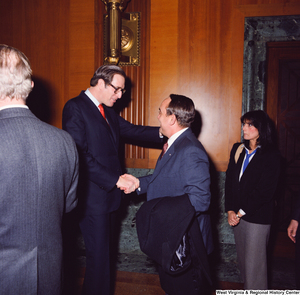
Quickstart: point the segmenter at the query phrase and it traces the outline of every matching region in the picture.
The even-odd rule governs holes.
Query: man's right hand
[[[297,220],[292,219],[288,228],[287,229],[287,233],[289,238],[295,243],[296,241],[296,236],[298,225],[298,221],[295,221]]]
[[[233,211],[229,211],[227,212],[228,216],[228,222],[230,226],[236,226],[240,221],[240,219],[236,217],[238,216],[235,216],[238,214]]]
[[[136,190],[139,186],[139,179],[129,174],[123,174],[125,175],[120,176],[118,181],[116,185],[117,185],[118,188],[122,190],[127,194],[131,193]]]

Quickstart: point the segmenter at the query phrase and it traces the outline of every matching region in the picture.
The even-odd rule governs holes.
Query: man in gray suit
[[[34,116],[25,104],[28,95],[33,87],[30,64],[26,56],[17,49],[4,45],[0,45],[0,189],[0,294],[10,295],[27,294],[35,294],[50,295],[61,294],[62,264],[62,239],[61,226],[63,213],[71,211],[77,205],[76,191],[78,175],[78,157],[75,144],[70,135],[64,131],[44,123]]]

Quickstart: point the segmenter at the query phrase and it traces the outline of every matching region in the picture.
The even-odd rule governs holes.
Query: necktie
[[[163,146],[162,152],[160,158],[161,159],[165,153],[168,147],[168,143],[166,142]]]
[[[245,149],[246,153],[246,156],[243,167],[243,174],[245,170],[249,163],[249,161],[250,157],[256,153],[256,150],[254,151],[250,154],[249,154],[248,150]]]
[[[106,120],[106,118],[103,105],[101,104],[100,103],[98,107],[100,111],[100,112],[105,120]]]

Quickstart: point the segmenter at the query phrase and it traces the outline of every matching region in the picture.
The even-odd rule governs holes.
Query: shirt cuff
[[[243,216],[247,214],[241,209],[239,209],[239,213]]]

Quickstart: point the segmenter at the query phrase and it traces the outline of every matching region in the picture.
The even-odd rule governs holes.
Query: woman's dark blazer
[[[225,212],[232,211],[238,212],[240,208],[245,211],[246,215],[242,218],[246,221],[261,224],[271,224],[273,211],[275,193],[280,172],[280,152],[275,148],[271,148],[264,152],[259,148],[247,167],[240,180],[239,177],[241,168],[245,154],[245,149],[243,149],[236,163],[235,158],[236,151],[241,143],[235,143],[231,151],[229,164],[226,172],[225,191]]]

